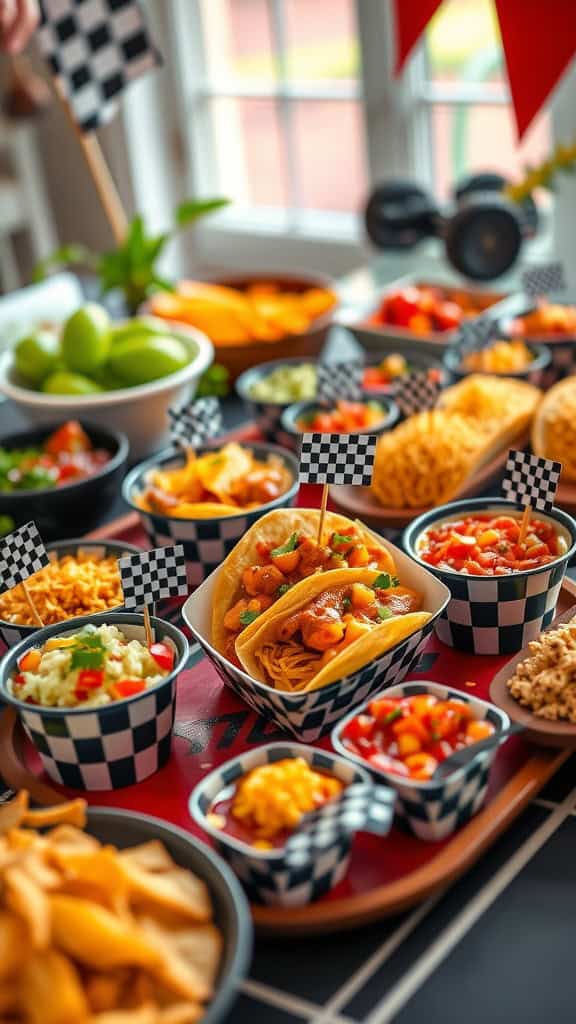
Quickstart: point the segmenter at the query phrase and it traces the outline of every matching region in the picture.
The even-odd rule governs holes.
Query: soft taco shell
[[[212,619],[212,642],[215,648],[224,654],[226,635],[223,621],[226,613],[235,602],[242,574],[247,567],[258,563],[257,543],[261,542],[275,547],[283,544],[292,533],[297,532],[314,539],[318,533],[320,511],[316,509],[278,509],[270,512],[259,519],[242,538],[227,557],[221,566],[214,592]],[[371,546],[381,546],[384,562],[380,571],[395,574],[396,570],[392,556],[381,540],[362,524],[337,513],[326,511],[324,531],[328,534],[335,532],[344,533],[353,527],[364,542]],[[244,632],[253,631],[251,625]]]
[[[259,650],[266,644],[274,641],[278,625],[324,591],[357,582],[370,585],[380,573],[370,569],[353,569],[349,568],[313,575],[295,585],[249,627],[241,633],[235,644],[238,657],[245,671],[255,679],[269,685],[257,656]],[[429,612],[419,611],[387,619],[356,640],[317,672],[299,692],[304,692],[319,688],[336,681],[360,669],[425,625],[431,617]]]

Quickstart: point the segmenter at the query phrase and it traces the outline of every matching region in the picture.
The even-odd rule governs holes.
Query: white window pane
[[[426,44],[429,72],[432,81],[443,84],[472,83],[487,83],[492,90],[501,89],[506,79],[498,25],[492,0],[445,0],[432,20],[426,34]]]
[[[292,111],[295,148],[295,158],[300,204],[303,208],[340,211],[357,211],[365,200],[368,188],[364,155],[363,124],[360,105],[353,101],[304,101],[294,103]]]
[[[339,83],[354,82],[359,76],[359,52],[353,0],[283,0],[287,56],[286,66],[288,78],[314,82],[335,80]]]
[[[275,101],[264,99],[243,99],[219,98],[211,101],[210,105],[213,121],[218,179],[218,189],[239,207],[256,206],[285,206],[287,202],[287,192],[282,137],[279,125]]]
[[[545,112],[537,118],[520,146],[516,142],[516,131],[510,105],[449,105],[435,104],[432,108],[432,127],[435,169],[436,193],[441,200],[447,198],[453,185],[470,172],[495,171],[514,180],[519,180],[527,164],[536,164],[547,156],[552,148],[552,129],[550,113]]]
[[[275,61],[273,52],[269,5],[267,0],[200,0],[208,77],[213,81],[234,79],[271,82],[275,76]]]

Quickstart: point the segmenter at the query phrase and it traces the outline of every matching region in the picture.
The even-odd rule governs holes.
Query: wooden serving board
[[[436,844],[424,842],[395,828],[385,840],[363,834],[356,837],[348,875],[336,889],[319,901],[299,910],[252,906],[255,923],[265,934],[297,935],[349,929],[394,914],[416,904],[450,884],[471,866],[528,804],[568,757],[571,751],[536,748],[516,736],[500,748],[492,769],[486,806],[454,836]],[[140,784],[115,791],[84,794],[91,805],[118,807],[154,815],[176,824],[207,840],[188,815],[188,796],[200,778],[216,766],[247,749],[285,737],[274,724],[259,717],[223,684],[212,665],[197,650],[188,669],[180,676],[172,758],[160,772]],[[24,735],[11,708],[0,716],[0,774],[11,788],[28,788],[39,803],[50,803],[79,793],[54,785],[42,773],[39,757]],[[506,657],[478,657],[460,654],[432,637],[410,678],[445,682],[487,700],[492,677],[507,663]],[[91,536],[116,537],[145,547],[146,540],[136,515],[129,515]],[[576,602],[576,586],[567,579],[561,591],[558,612],[563,614]],[[171,606],[170,618],[174,619],[179,607]],[[330,749],[328,737],[318,745]],[[310,493],[303,503],[311,504]]]

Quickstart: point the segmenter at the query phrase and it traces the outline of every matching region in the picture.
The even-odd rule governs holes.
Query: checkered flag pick
[[[529,506],[537,511],[550,512],[553,507],[557,488],[562,467],[561,463],[516,450],[510,450],[507,460],[502,488],[504,495],[508,498],[524,506]]]
[[[456,347],[461,351],[470,351],[482,349],[496,334],[496,324],[491,318],[481,319],[476,318],[463,321],[460,326],[456,342]]]
[[[331,403],[341,400],[358,401],[362,398],[363,390],[363,378],[364,366],[360,360],[346,362],[332,363],[324,363],[320,362],[317,366],[317,397],[322,402]]]
[[[394,791],[383,786],[376,786],[372,783],[356,783],[345,788],[340,798],[329,802],[305,817],[300,828],[291,835],[286,844],[285,851],[286,862],[290,868],[297,868],[310,862],[316,856],[332,846],[339,838],[361,831],[366,831],[376,835],[383,836],[389,832],[393,820],[395,797]]]
[[[220,403],[216,397],[206,397],[195,400],[179,410],[169,409],[169,415],[171,422],[171,434],[176,441],[191,447],[197,447],[201,445],[207,440],[215,436],[223,430],[223,424]]]
[[[116,100],[129,84],[163,62],[161,56],[151,41],[140,5],[136,0],[41,0],[41,22],[38,34],[40,50],[60,84],[82,131],[90,132],[109,121],[116,113]]]
[[[400,379],[394,398],[404,416],[409,416],[415,413],[431,409],[436,405],[441,389],[441,382],[431,376],[427,370],[414,372]]]
[[[522,273],[522,286],[525,293],[533,297],[543,296],[551,292],[566,290],[566,283],[563,266],[559,261],[529,267]]]
[[[0,591],[7,591],[19,584],[25,582],[29,577],[48,565],[49,559],[41,537],[35,523],[32,521],[0,539]]]
[[[186,596],[188,592],[185,557],[183,545],[175,545],[126,556],[118,560],[125,605],[128,610],[136,610],[171,597]]]
[[[306,433],[302,435],[298,481],[306,483],[369,486],[372,479],[377,439],[376,435]]]

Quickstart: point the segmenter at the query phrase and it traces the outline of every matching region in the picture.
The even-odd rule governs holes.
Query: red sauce
[[[520,544],[521,520],[511,516],[487,512],[466,517],[433,527],[426,531],[419,544],[418,552],[423,561],[431,565],[475,576],[500,576],[537,568],[550,563],[564,553],[565,547],[554,526],[535,517],[531,517],[525,539]]]

